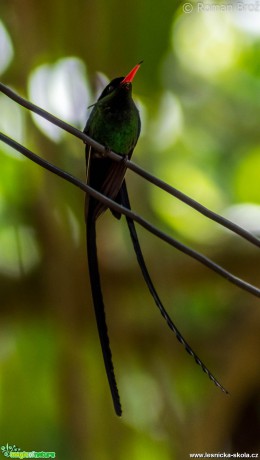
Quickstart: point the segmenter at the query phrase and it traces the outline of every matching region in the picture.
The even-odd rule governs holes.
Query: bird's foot
[[[110,146],[109,148],[107,145],[104,145],[104,150],[103,150],[101,154],[100,152],[101,157],[105,158],[107,157],[109,152],[111,152]]]
[[[126,164],[129,160],[129,156],[130,155],[126,154],[122,157],[121,162],[123,162],[123,164]]]
[[[108,157],[109,152],[113,151],[109,148],[110,147],[104,146],[104,149],[100,152],[94,151],[93,156],[94,158],[99,159],[103,159]]]

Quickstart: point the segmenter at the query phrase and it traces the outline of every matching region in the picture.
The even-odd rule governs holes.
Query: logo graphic
[[[1,449],[2,452],[5,457],[10,457],[10,453],[12,452],[16,452],[20,451],[20,448],[19,448],[14,445],[12,446],[7,443],[6,446],[2,446]]]
[[[14,458],[24,459],[29,458],[55,458],[57,453],[53,452],[48,452],[42,451],[38,452],[34,451],[23,451],[15,445],[11,445],[7,443],[5,446],[1,446],[1,448],[0,448],[2,452],[5,457]]]

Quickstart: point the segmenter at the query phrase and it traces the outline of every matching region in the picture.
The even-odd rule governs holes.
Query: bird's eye
[[[114,90],[114,86],[113,85],[109,85],[108,90],[110,92],[112,92]]]

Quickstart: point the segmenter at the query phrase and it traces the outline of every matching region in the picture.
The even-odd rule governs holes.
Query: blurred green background
[[[259,390],[260,384],[260,306],[258,301],[141,229],[138,233],[152,277],[166,308],[192,347],[231,394],[228,398],[212,384],[175,338],[156,309],[140,274],[124,220],[118,222],[108,213],[99,220],[98,231],[99,255],[109,332],[124,415],[120,420],[114,414],[102,360],[91,300],[85,251],[84,194],[71,185],[43,170],[1,143],[0,152],[0,445],[15,444],[23,450],[55,451],[58,459],[125,460],[171,460],[188,458],[192,452],[259,452],[260,412]],[[260,12],[248,9],[240,11],[236,2],[230,10],[192,2],[193,12],[185,13],[181,2],[162,0],[123,3],[117,0],[94,2],[88,0],[62,1],[0,0],[0,79],[17,92],[82,130],[89,112],[88,108],[108,79],[124,75],[143,58],[144,62],[134,82],[134,95],[142,116],[142,134],[132,160],[215,211],[231,219],[260,236],[260,145],[259,124],[260,102]],[[247,280],[259,285],[260,252],[128,171],[127,178],[133,210]],[[0,129],[37,153],[80,178],[85,179],[84,146],[80,141],[35,117],[0,93]]]

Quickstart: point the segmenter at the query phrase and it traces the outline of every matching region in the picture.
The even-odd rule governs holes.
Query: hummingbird
[[[131,157],[140,134],[141,124],[139,112],[132,98],[132,82],[141,64],[141,61],[124,77],[115,78],[107,85],[94,105],[86,124],[84,132],[98,142],[122,156],[119,162],[114,161],[104,156],[87,145],[86,150],[86,172],[88,185],[110,198],[120,203],[121,199],[120,192],[126,171],[126,165],[125,161]],[[96,220],[107,210],[106,206],[90,196],[86,196],[85,214],[86,218],[88,262],[91,290],[99,336],[108,380],[116,414],[120,416],[122,412],[115,376],[106,322],[104,304],[99,273],[96,239]],[[114,212],[115,217],[120,218],[120,214]]]
[[[90,146],[86,144],[86,168],[87,184],[97,191],[127,208],[131,209],[125,178],[126,168],[126,160],[130,159],[139,137],[141,128],[141,124],[139,112],[132,98],[132,82],[142,63],[141,61],[124,77],[118,77],[112,80],[104,89],[93,107],[84,129],[84,133],[122,157],[120,161],[115,161],[96,151]],[[106,321],[105,309],[99,272],[96,237],[96,223],[99,217],[107,210],[107,206],[91,196],[86,195],[85,214],[87,237],[87,249],[90,283],[98,331],[107,377],[116,414],[121,417],[122,411],[115,375]],[[134,222],[130,217],[126,217],[131,239],[142,274],[155,303],[169,326],[186,350],[209,377],[223,392],[228,393],[225,389],[212,374],[195,353],[174,324],[164,307],[157,293],[147,269],[140,245]],[[112,214],[120,220],[121,214],[111,209]]]

